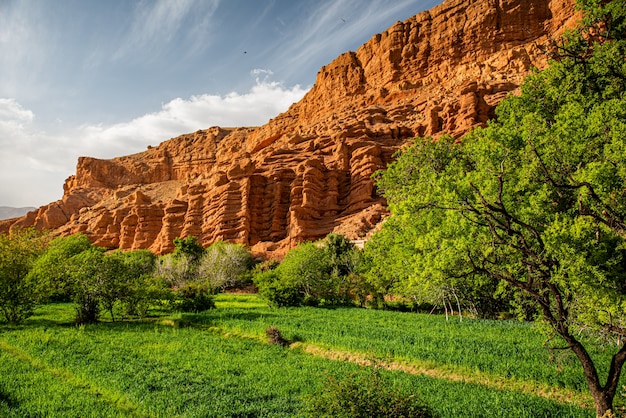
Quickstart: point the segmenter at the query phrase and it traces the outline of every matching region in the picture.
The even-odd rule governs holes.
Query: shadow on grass
[[[232,311],[228,309],[211,309],[203,312],[195,313],[169,312],[162,311],[140,318],[117,318],[113,322],[107,313],[103,313],[98,323],[80,325],[76,323],[74,316],[75,310],[67,304],[63,305],[50,304],[42,306],[33,316],[18,324],[12,324],[0,321],[0,333],[4,331],[16,331],[34,329],[44,329],[84,327],[98,327],[114,331],[125,331],[130,328],[143,329],[158,327],[175,328],[182,328],[209,329],[224,321],[248,321],[252,322],[277,316],[275,313],[248,311]]]
[[[255,312],[226,312],[218,310],[209,310],[201,313],[180,313],[175,316],[166,316],[158,319],[152,322],[157,324],[180,327],[190,327],[200,329],[204,329],[213,327],[225,321],[247,321],[252,322],[276,316],[276,314],[261,313]]]
[[[215,309],[207,311],[198,315],[206,319],[213,320],[240,320],[253,321],[257,320],[261,318],[272,318],[279,315],[276,313],[261,312],[249,311],[235,311]],[[195,314],[182,314],[186,316],[189,315],[197,315]],[[202,318],[196,318],[199,320]]]
[[[192,328],[200,330],[207,330],[216,327],[225,320],[242,320],[251,322],[276,316],[275,314],[248,312],[230,312],[226,313],[218,309],[216,310],[210,310],[198,313],[175,313],[136,318],[117,319],[113,321],[108,317],[104,317],[98,322],[94,324],[87,324],[86,327],[96,327],[113,331],[126,331],[130,329],[154,329],[154,327],[175,328]],[[39,326],[70,326],[77,327],[76,323],[56,323],[53,321],[36,320],[29,322],[30,325]]]
[[[77,325],[71,321],[60,321],[42,318],[30,318],[18,324],[7,323],[5,322],[0,322],[0,332],[5,331],[16,331],[40,328],[44,329],[55,328],[63,328],[74,327]]]
[[[0,405],[2,404],[11,409],[13,409],[17,408],[19,404],[11,395],[6,393],[3,388],[0,388]]]

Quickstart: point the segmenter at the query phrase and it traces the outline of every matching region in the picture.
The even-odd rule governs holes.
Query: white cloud
[[[255,126],[264,124],[271,118],[284,111],[293,103],[299,101],[308,90],[297,85],[288,89],[279,83],[257,79],[256,84],[246,93],[242,94],[234,92],[223,96],[206,94],[194,96],[187,99],[178,98],[163,104],[160,111],[144,115],[127,122],[110,125],[84,125],[53,134],[38,130],[34,126],[35,115],[12,99],[0,99],[0,139],[3,150],[0,159],[0,206],[23,206],[42,205],[61,198],[64,179],[75,172],[75,165],[78,157],[84,155],[100,158],[109,158],[125,155],[144,150],[147,145],[155,145],[172,137],[217,125],[226,127]],[[268,74],[268,72],[259,72],[255,75]]]
[[[273,75],[273,73],[272,71],[267,69],[256,68],[251,71],[252,76],[253,75],[258,76],[262,75],[267,77]]]
[[[243,126],[256,126],[264,124],[271,118],[284,111],[293,103],[301,99],[307,91],[299,86],[295,86],[289,89],[283,87],[280,83],[257,79],[256,84],[246,94],[232,93],[223,96],[206,94],[193,96],[188,99],[177,98],[163,105],[159,112],[144,115],[128,122],[107,126],[83,126],[79,128],[79,135],[90,155],[107,158],[144,149],[149,144],[155,145],[164,140],[185,133],[212,126],[234,127]]]
[[[34,115],[32,111],[23,108],[15,99],[11,98],[7,99],[3,98],[0,98],[0,122],[10,121],[25,122],[30,122],[34,119]]]

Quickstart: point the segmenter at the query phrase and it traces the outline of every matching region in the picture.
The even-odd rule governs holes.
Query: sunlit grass
[[[558,341],[550,341],[531,324],[515,321],[475,320],[453,318],[447,322],[442,316],[435,315],[343,308],[331,309],[305,308],[286,308],[274,309],[257,306],[256,302],[248,308],[216,310],[207,312],[202,319],[214,326],[236,330],[251,334],[262,335],[267,326],[276,326],[287,336],[324,346],[365,353],[376,358],[410,362],[414,360],[459,371],[478,371],[502,377],[536,381],[558,387],[586,392],[587,388],[582,371],[574,355],[567,350],[554,350],[550,348],[562,346]],[[610,352],[596,351],[592,353],[598,361],[601,373],[605,373],[610,360]],[[224,295],[219,297],[224,304],[237,295]]]
[[[74,326],[72,305],[60,304],[45,306],[22,326],[0,325],[0,416],[102,417],[125,416],[167,417],[272,416],[299,416],[305,397],[313,395],[328,373],[341,376],[350,371],[368,373],[367,368],[353,363],[320,357],[298,348],[287,349],[266,344],[265,328],[276,325],[289,340],[302,340],[301,348],[307,345],[364,354],[375,362],[401,359],[459,371],[476,369],[505,380],[521,374],[526,379],[561,382],[561,386],[579,387],[574,367],[563,360],[550,361],[550,353],[541,346],[542,337],[529,325],[486,321],[445,322],[442,317],[351,309],[326,310],[310,308],[271,309],[256,295],[221,295],[216,298],[217,309],[200,314],[175,314],[128,322],[106,322],[94,325]],[[487,385],[392,371],[384,371],[388,383],[419,395],[443,417],[483,417],[590,416],[590,411],[569,403],[560,403],[507,387],[496,389]],[[538,340],[539,347],[530,348]]]

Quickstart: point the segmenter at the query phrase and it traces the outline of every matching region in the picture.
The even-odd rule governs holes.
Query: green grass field
[[[456,319],[447,322],[440,316],[357,309],[268,308],[257,295],[219,295],[216,309],[200,314],[180,314],[156,316],[140,321],[74,326],[72,305],[46,305],[21,326],[0,325],[0,417],[270,417],[301,416],[305,397],[314,395],[328,374],[369,373],[371,362],[386,369],[384,376],[389,385],[417,394],[442,417],[587,417],[593,414],[584,379],[574,358],[565,351],[552,351],[544,346],[545,337],[527,323]],[[268,344],[264,330],[269,326],[276,326],[288,340],[298,341],[287,348]],[[593,353],[607,365],[607,353]]]

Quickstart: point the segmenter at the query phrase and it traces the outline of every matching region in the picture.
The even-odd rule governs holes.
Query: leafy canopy
[[[30,271],[37,258],[44,250],[49,240],[49,236],[31,228],[13,231],[12,235],[0,234],[0,316],[10,323],[18,323],[32,315],[35,306],[45,300],[47,296],[47,289],[45,285],[29,276]]]
[[[482,129],[476,129],[459,142],[449,137],[432,140],[417,140],[386,172],[378,174],[378,185],[389,202],[394,220],[384,229],[399,228],[413,239],[406,252],[410,258],[410,269],[405,269],[410,284],[425,294],[469,284],[470,290],[485,281],[506,286],[533,300],[541,316],[575,353],[581,362],[600,416],[610,408],[626,353],[622,340],[626,333],[626,42],[626,6],[623,0],[608,1],[582,1],[587,25],[584,30],[570,34],[559,48],[560,56],[547,70],[534,74],[523,83],[520,96],[511,96],[497,107],[497,120]],[[575,332],[576,328],[615,338],[618,345],[606,385],[600,385],[593,362]]]
[[[362,261],[360,253],[348,239],[339,234],[330,233],[326,238],[315,243],[309,242],[303,243],[288,252],[280,265],[276,269],[258,273],[254,280],[261,294],[274,306],[295,306],[303,304],[312,305],[350,305],[356,297],[360,299],[360,289],[363,283],[358,271]]]

